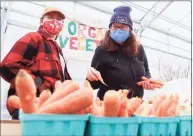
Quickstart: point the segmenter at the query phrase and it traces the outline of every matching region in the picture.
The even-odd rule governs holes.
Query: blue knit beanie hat
[[[133,10],[128,6],[119,6],[114,9],[114,13],[112,17],[111,18],[109,26],[109,29],[113,22],[114,23],[120,23],[128,25],[131,29],[132,31],[133,27],[133,23],[131,19],[130,12]]]

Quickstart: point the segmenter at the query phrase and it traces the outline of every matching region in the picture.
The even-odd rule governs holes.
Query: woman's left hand
[[[148,81],[142,81],[142,87],[147,90],[154,90],[155,89],[153,85],[149,83],[151,82],[147,80]]]
[[[145,77],[142,77],[142,80],[144,80],[137,83],[138,85],[143,87],[144,89],[149,90],[153,90],[156,88],[151,84],[149,79]]]

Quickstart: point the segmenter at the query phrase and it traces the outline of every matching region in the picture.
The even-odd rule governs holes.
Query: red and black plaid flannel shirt
[[[38,86],[36,84],[38,92],[36,96],[39,96],[40,92],[45,89],[49,89],[53,92],[55,82],[58,80],[64,81],[65,80],[69,80],[71,79],[66,66],[64,70],[63,69],[64,73],[63,75],[62,69],[61,60],[60,62],[59,52],[62,53],[61,49],[56,42],[48,38],[48,36],[43,32],[40,28],[38,32],[32,32],[27,34],[17,41],[10,51],[3,60],[0,64],[0,76],[5,80],[10,83],[10,89],[9,87],[8,97],[16,94],[15,86],[14,83],[16,75],[20,69],[25,69],[32,77],[36,82],[37,77],[41,79],[42,79],[43,83]]]

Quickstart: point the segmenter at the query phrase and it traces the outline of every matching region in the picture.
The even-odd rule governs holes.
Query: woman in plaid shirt
[[[10,83],[10,87],[8,93],[8,97],[12,95],[16,95],[15,85],[14,83],[16,75],[20,69],[24,69],[31,75],[35,82],[38,91],[37,96],[39,96],[42,90],[48,89],[53,93],[55,81],[59,80],[63,81],[66,80],[70,80],[71,78],[67,70],[67,67],[64,68],[65,61],[61,49],[58,45],[55,40],[62,29],[63,25],[63,21],[65,18],[64,14],[56,8],[48,7],[50,8],[46,8],[40,19],[40,26],[37,32],[31,32],[25,35],[15,43],[15,44],[0,64],[0,76],[5,80]],[[7,107],[8,110],[13,119],[18,119],[18,109],[14,109]]]

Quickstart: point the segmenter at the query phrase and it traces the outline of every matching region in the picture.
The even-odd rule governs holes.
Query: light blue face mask
[[[130,31],[126,30],[128,31],[124,30],[111,30],[110,33],[110,37],[116,42],[120,44],[121,43],[125,42],[126,40],[130,35]]]

